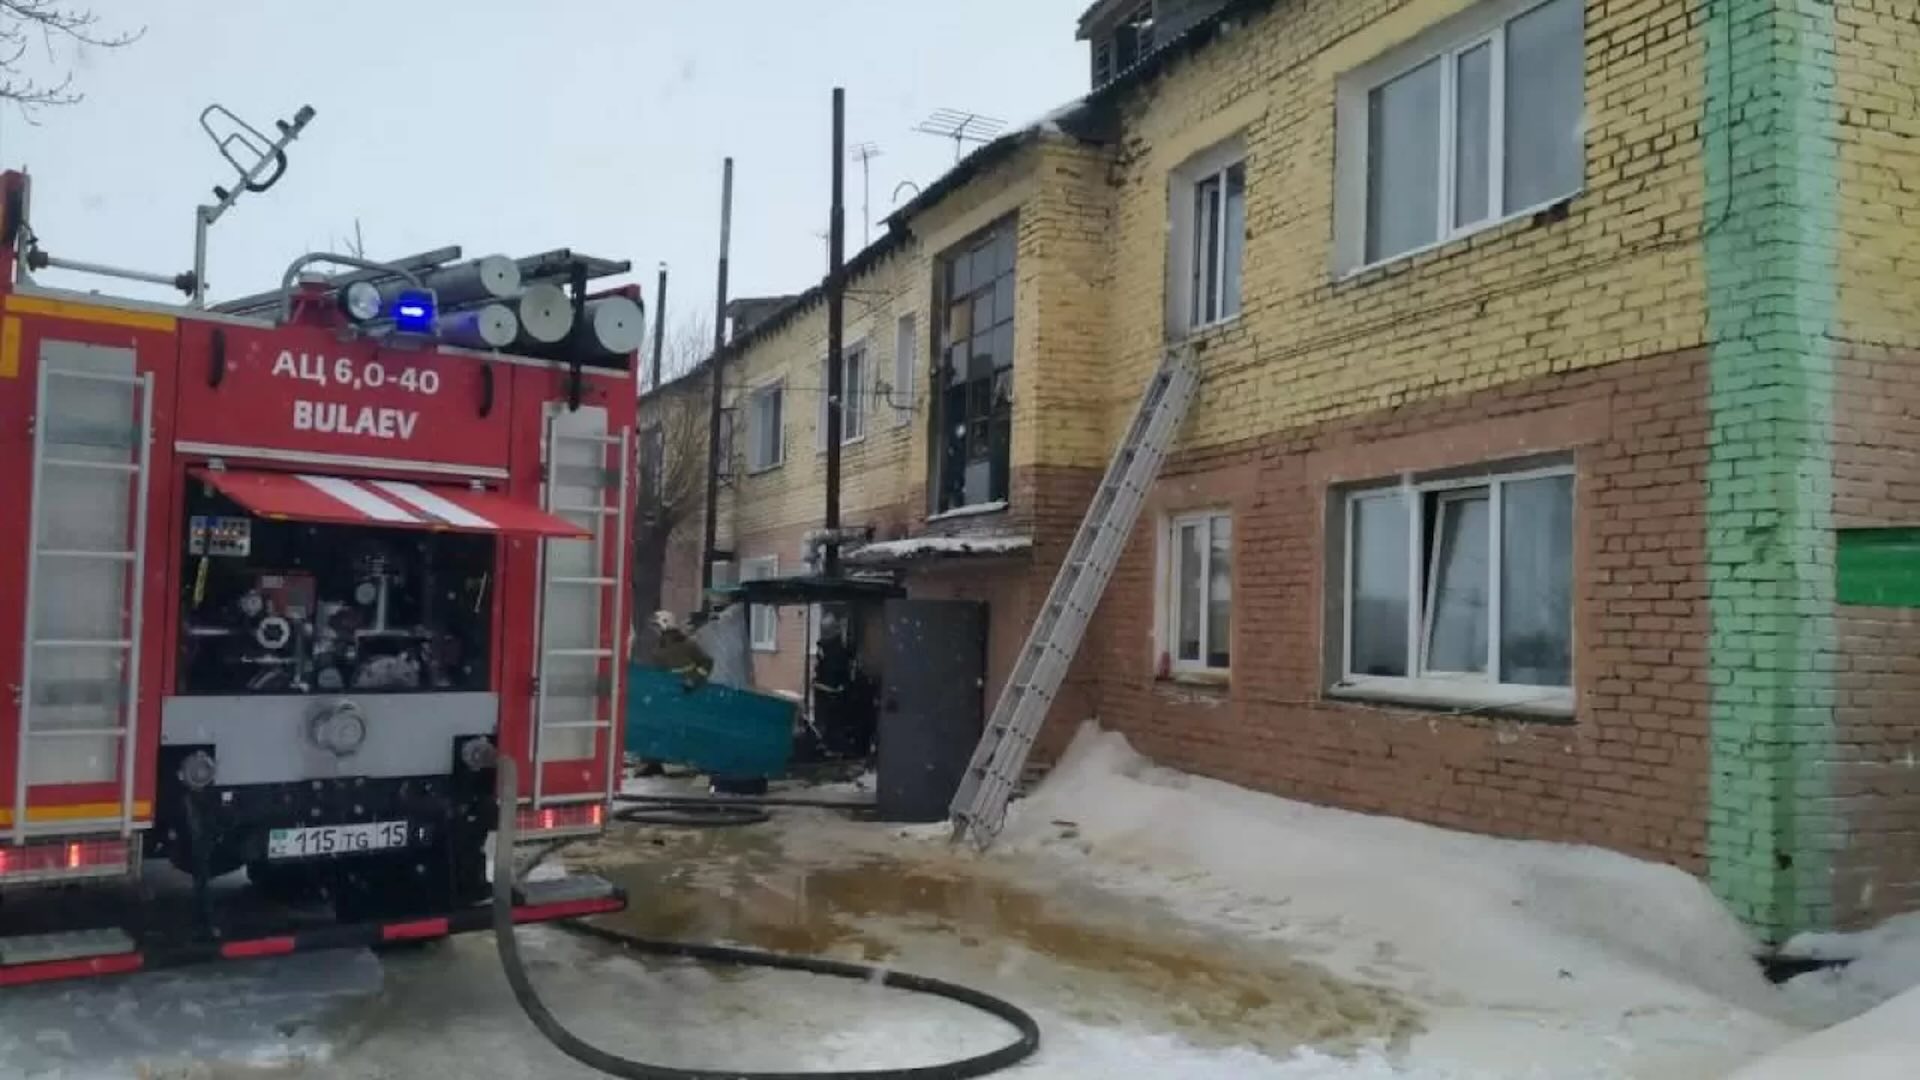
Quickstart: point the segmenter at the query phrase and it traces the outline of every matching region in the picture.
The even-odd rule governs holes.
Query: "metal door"
[[[929,822],[943,819],[982,730],[987,650],[987,606],[966,600],[888,600],[885,611],[886,647],[881,716],[878,735],[877,794],[880,816],[886,820]]]

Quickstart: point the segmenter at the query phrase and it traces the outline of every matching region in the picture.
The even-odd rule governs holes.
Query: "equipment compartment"
[[[310,523],[253,517],[218,492],[197,484],[187,495],[189,534],[180,609],[182,623],[179,695],[202,696],[483,691],[491,689],[490,649],[495,538],[485,535]],[[215,522],[226,542],[209,543]]]

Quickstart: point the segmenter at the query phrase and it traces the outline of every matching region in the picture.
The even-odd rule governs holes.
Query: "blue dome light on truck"
[[[434,294],[426,290],[403,290],[395,298],[392,308],[392,316],[395,328],[398,332],[431,335],[434,331],[436,319],[436,304]]]

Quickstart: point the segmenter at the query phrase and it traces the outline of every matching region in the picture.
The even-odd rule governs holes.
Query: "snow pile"
[[[1857,1018],[1791,1044],[1737,1071],[1731,1080],[1802,1080],[1813,1076],[1850,1080],[1908,1080],[1920,1070],[1920,989],[1912,990]]]
[[[1808,1015],[1825,1022],[1836,1022],[1862,1013],[1920,986],[1920,912],[1895,917],[1872,929],[1855,933],[1809,933],[1796,936],[1780,950],[1783,957],[1845,962],[1845,966],[1813,972],[1791,980],[1786,987],[1787,996]]]
[[[1024,536],[986,536],[938,537],[932,536],[868,544],[846,555],[847,562],[869,564],[893,562],[903,560],[944,556],[985,556],[1010,554],[1028,550],[1033,546],[1032,538]]]
[[[1618,1043],[1629,1054],[1637,1040],[1658,1041],[1667,1067],[1679,1061],[1708,1076],[1798,1034],[1782,1022],[1785,1010],[1753,959],[1755,944],[1703,885],[1685,872],[1595,848],[1502,840],[1292,802],[1156,767],[1133,752],[1122,737],[1087,727],[1035,795],[1014,807],[1002,843],[1008,853],[1068,858],[1102,886],[1174,902],[1185,916],[1221,925],[1255,940],[1280,941],[1335,972],[1393,987],[1430,1007],[1431,1031],[1420,1040],[1429,1052],[1483,1059],[1490,1038],[1516,1046],[1515,1064],[1528,1060],[1522,1041],[1541,1035],[1539,1062],[1553,1060],[1548,1029],[1581,1029],[1593,1040]],[[1504,1030],[1502,1017],[1535,1017],[1532,1029]]]
[[[1002,512],[1008,509],[1009,503],[1005,500],[997,500],[989,502],[973,504],[945,511],[928,517],[927,521],[931,523],[962,518],[987,515]]]

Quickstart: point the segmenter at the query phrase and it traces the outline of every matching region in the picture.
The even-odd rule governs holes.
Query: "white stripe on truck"
[[[411,483],[392,481],[374,481],[374,486],[387,493],[449,525],[493,531],[497,528],[493,522],[427,489]]]
[[[383,522],[418,524],[424,523],[421,519],[353,482],[336,477],[301,474],[299,478],[328,495],[360,512],[370,519]]]

